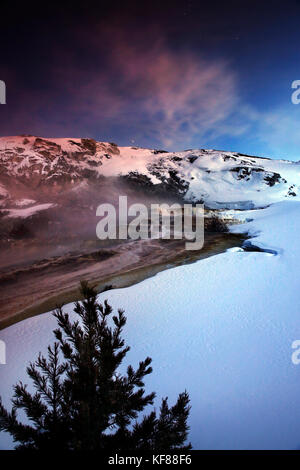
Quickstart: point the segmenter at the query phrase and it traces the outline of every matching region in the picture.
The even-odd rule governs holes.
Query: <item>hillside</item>
[[[92,187],[100,189],[104,178],[118,178],[122,181],[130,182],[132,187],[141,188],[148,194],[165,192],[192,202],[202,201],[211,208],[237,208],[241,209],[264,206],[270,203],[288,199],[299,199],[300,191],[300,163],[283,160],[275,160],[245,155],[234,152],[203,149],[187,150],[180,152],[167,152],[163,150],[147,149],[132,147],[120,147],[113,143],[97,142],[92,139],[46,139],[32,136],[0,137],[0,196],[2,209],[30,206],[40,203],[52,203],[57,201],[45,199],[45,194],[52,199],[59,193],[72,189]]]

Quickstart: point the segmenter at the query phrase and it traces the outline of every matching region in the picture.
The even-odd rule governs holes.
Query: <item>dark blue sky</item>
[[[1,135],[30,134],[46,136],[92,137],[98,140],[114,141],[122,145],[135,145],[176,150],[194,147],[218,148],[252,154],[300,160],[300,105],[291,104],[291,83],[300,77],[300,2],[293,0],[284,1],[200,2],[195,0],[138,2],[125,0],[121,2],[86,2],[77,8],[73,2],[66,2],[56,7],[54,3],[39,10],[27,4],[22,7],[5,6],[1,16],[0,47],[0,79],[5,80],[7,88],[7,104],[0,106]]]

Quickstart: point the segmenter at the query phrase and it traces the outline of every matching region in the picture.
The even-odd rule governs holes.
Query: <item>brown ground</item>
[[[159,272],[174,266],[191,262],[220,253],[233,246],[241,246],[246,236],[227,233],[206,233],[204,247],[199,251],[186,251],[184,241],[170,240],[143,240],[127,242],[113,247],[82,254],[69,254],[42,260],[22,267],[6,269],[0,276],[0,329],[34,315],[52,310],[59,304],[68,303],[80,298],[78,287],[81,280],[86,280],[96,287],[98,292],[112,288],[121,288],[134,284],[154,275]]]

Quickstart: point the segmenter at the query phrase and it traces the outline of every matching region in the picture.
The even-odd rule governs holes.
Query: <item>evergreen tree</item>
[[[17,449],[27,449],[48,450],[52,449],[83,450],[125,451],[129,449],[155,451],[179,450],[189,450],[191,446],[185,444],[188,430],[187,421],[190,409],[188,392],[181,393],[175,405],[169,409],[167,399],[163,399],[159,415],[154,411],[138,421],[139,414],[148,405],[153,404],[155,393],[145,394],[143,378],[152,372],[150,357],[140,362],[136,371],[129,365],[126,375],[122,375],[117,371],[129,349],[120,335],[127,321],[122,310],[112,317],[112,326],[109,326],[109,317],[113,310],[106,300],[103,304],[98,303],[96,293],[87,283],[81,282],[81,290],[84,300],[76,303],[74,311],[80,318],[76,321],[71,321],[68,314],[64,313],[60,306],[55,313],[59,328],[54,331],[56,341],[52,347],[48,347],[48,359],[40,354],[37,360],[29,365],[27,372],[36,390],[32,395],[21,382],[14,387],[13,407],[9,413],[0,402],[0,429],[9,432],[18,444]],[[30,424],[24,424],[16,417],[19,409],[24,409]]]

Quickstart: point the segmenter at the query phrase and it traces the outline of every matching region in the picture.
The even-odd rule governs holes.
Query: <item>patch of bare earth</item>
[[[113,288],[120,288],[129,286],[150,277],[163,270],[182,264],[188,263],[220,253],[233,246],[241,246],[245,239],[245,236],[228,233],[206,233],[204,248],[198,251],[187,251],[183,240],[141,240],[128,242],[83,254],[70,253],[60,256],[52,257],[19,267],[7,269],[0,276],[0,294],[1,298],[0,313],[0,329],[32,316],[55,309],[57,305],[64,304],[80,299],[79,284],[81,280],[87,280],[100,292]]]

